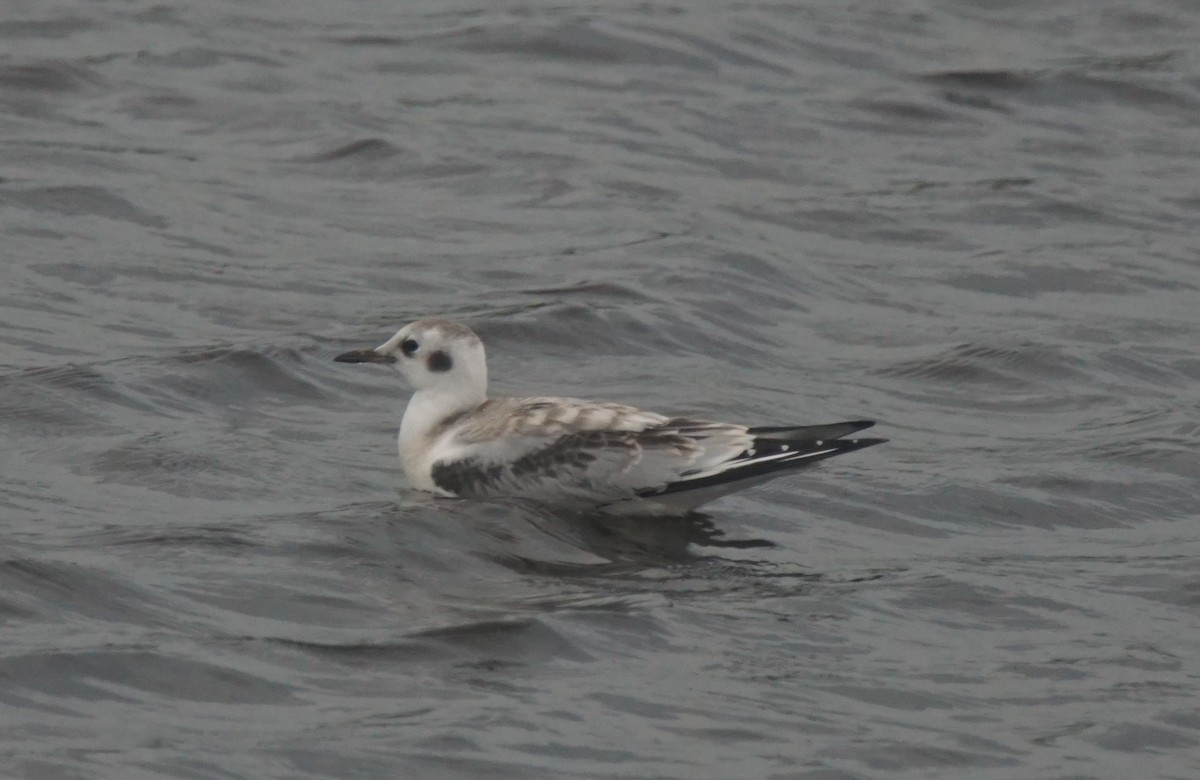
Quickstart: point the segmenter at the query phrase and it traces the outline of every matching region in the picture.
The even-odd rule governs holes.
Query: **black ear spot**
[[[444,351],[439,350],[431,353],[427,359],[427,367],[432,372],[440,373],[448,371],[452,368],[453,363],[451,357]]]

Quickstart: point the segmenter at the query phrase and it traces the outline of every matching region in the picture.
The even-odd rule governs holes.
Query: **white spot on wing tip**
[[[787,452],[790,448],[790,446],[786,444],[782,444],[784,445],[781,445],[781,451]]]
[[[823,446],[823,441],[821,440],[817,440],[815,443],[817,447],[819,447]]]

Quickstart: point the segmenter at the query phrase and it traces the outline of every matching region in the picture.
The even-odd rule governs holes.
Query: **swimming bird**
[[[878,438],[842,439],[875,423],[864,420],[809,426],[754,427],[658,414],[621,404],[557,397],[487,398],[488,375],[484,344],[468,326],[446,319],[428,317],[407,325],[378,347],[347,352],[335,357],[336,362],[394,364],[414,390],[399,427],[398,446],[403,469],[412,487],[444,497],[483,498],[518,496],[539,502],[636,514],[682,514],[731,492],[816,462],[887,441]]]

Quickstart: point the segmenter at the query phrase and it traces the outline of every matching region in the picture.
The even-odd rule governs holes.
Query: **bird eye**
[[[407,339],[401,343],[401,350],[404,355],[410,357],[418,350],[419,346],[418,342],[413,339]]]

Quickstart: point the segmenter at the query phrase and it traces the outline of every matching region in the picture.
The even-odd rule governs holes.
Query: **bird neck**
[[[423,455],[427,454],[434,435],[447,418],[469,411],[486,401],[486,392],[480,387],[459,386],[451,389],[445,388],[418,390],[410,399],[403,415],[399,431],[398,442],[401,460],[406,471],[411,475],[420,470]]]

